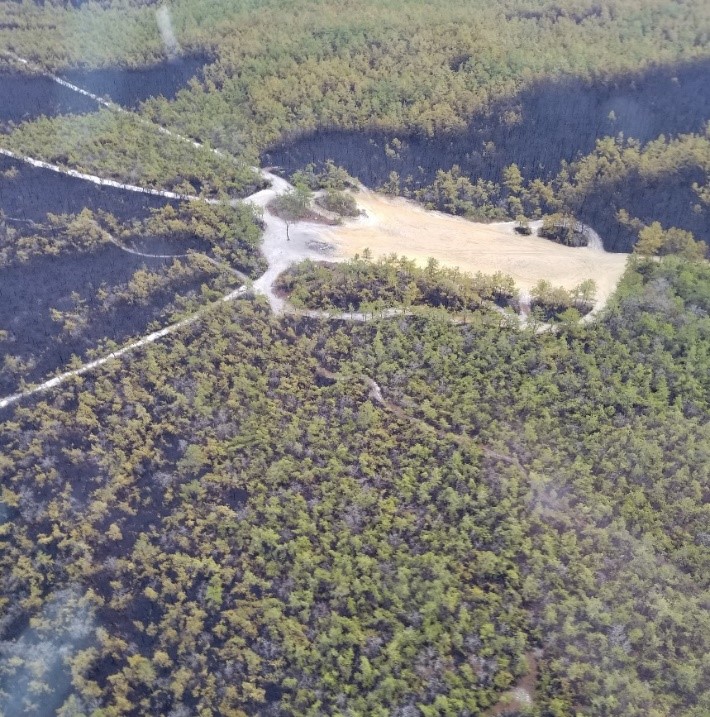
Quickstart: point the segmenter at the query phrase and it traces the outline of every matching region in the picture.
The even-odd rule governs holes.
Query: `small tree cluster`
[[[544,217],[542,226],[538,232],[541,237],[546,238],[569,247],[582,247],[587,245],[587,239],[579,224],[575,218],[569,214],[558,213]]]
[[[542,279],[538,282],[531,292],[532,300],[532,308],[538,310],[544,320],[553,320],[558,319],[564,315],[565,318],[572,318],[567,311],[572,310],[577,311],[577,316],[589,313],[594,307],[597,288],[596,283],[591,279],[585,280],[571,290],[554,286],[547,280]]]
[[[660,222],[655,222],[640,229],[638,242],[634,250],[636,254],[643,256],[658,256],[677,255],[692,261],[700,260],[707,256],[708,248],[705,242],[695,240],[691,232],[674,227],[664,230]]]

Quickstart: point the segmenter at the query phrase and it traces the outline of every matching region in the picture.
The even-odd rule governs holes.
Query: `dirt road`
[[[262,176],[271,182],[272,186],[253,195],[244,201],[264,210],[265,229],[263,234],[261,250],[268,263],[268,270],[255,281],[253,287],[255,291],[266,296],[274,313],[282,313],[286,307],[284,300],[274,292],[273,285],[279,275],[290,266],[306,259],[323,260],[329,257],[328,246],[323,244],[323,235],[325,227],[321,224],[299,222],[290,225],[287,240],[286,222],[268,211],[266,207],[275,197],[287,191],[291,186],[287,181],[267,171],[262,171]]]
[[[106,186],[121,189],[127,191],[185,201],[204,201],[209,204],[218,204],[219,200],[178,193],[166,190],[162,190],[124,183],[71,169],[16,153],[0,147],[0,154],[25,163],[31,166],[44,169],[102,186]]]

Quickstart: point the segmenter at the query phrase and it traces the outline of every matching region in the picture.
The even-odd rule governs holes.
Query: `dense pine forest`
[[[334,317],[349,312],[356,312],[375,317],[395,314],[398,310],[407,315],[420,308],[444,310],[455,321],[465,322],[470,313],[508,309],[507,319],[521,310],[520,293],[513,278],[500,272],[490,275],[479,273],[473,276],[459,270],[440,266],[431,258],[424,269],[405,257],[392,256],[373,261],[370,256],[357,257],[346,263],[318,263],[308,260],[289,269],[278,277],[277,289],[285,294],[295,307],[330,312]],[[576,321],[593,309],[596,289],[595,282],[589,278],[570,290],[553,286],[548,280],[542,280],[532,289],[530,305],[534,319]],[[655,247],[655,233],[644,243],[655,256],[661,247]],[[705,247],[696,243],[687,248],[698,257],[704,256]],[[661,243],[666,238],[659,229]]]
[[[404,317],[371,325],[274,319],[260,302],[244,301],[206,316],[196,327],[124,364],[117,363],[16,412],[2,427],[4,506],[4,707],[22,698],[29,714],[47,698],[64,703],[62,714],[371,714],[480,715],[535,664],[538,677],[529,714],[705,715],[710,706],[706,677],[710,635],[707,610],[709,457],[710,275],[706,264],[669,257],[660,262],[638,258],[603,321],[549,333],[504,328],[499,317],[484,313],[460,327],[438,317]],[[368,382],[377,381],[385,400],[373,399]]]
[[[83,0],[20,0],[0,5],[0,149],[19,156],[0,156],[0,715],[216,717],[706,717],[710,710],[710,6],[705,0]],[[593,313],[597,284],[590,278],[567,290],[543,279],[526,296],[505,273],[486,275],[399,256],[295,261],[274,280],[274,297],[258,287],[275,265],[271,228],[285,226],[277,254],[291,250],[311,227],[359,221],[358,183],[468,220],[515,223],[521,238],[538,219],[542,235],[573,247],[595,231],[608,251],[631,252],[622,281],[605,307]],[[136,187],[93,184],[76,171]],[[67,80],[95,93],[101,101],[66,86]]]

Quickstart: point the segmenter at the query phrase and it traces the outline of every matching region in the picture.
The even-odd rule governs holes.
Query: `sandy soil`
[[[263,170],[261,175],[271,182],[271,187],[261,191],[244,200],[264,210],[264,219],[265,227],[262,237],[261,250],[268,263],[268,270],[255,281],[253,287],[255,291],[266,295],[274,313],[282,313],[286,306],[285,300],[274,292],[273,285],[279,275],[287,270],[290,266],[306,259],[318,261],[329,259],[332,252],[328,242],[323,240],[323,234],[329,227],[320,223],[296,222],[290,224],[289,233],[290,239],[287,241],[286,222],[270,212],[265,208],[274,198],[288,190],[291,186],[284,179]]]
[[[627,254],[609,253],[598,247],[569,248],[535,236],[524,237],[513,232],[514,223],[483,224],[427,210],[408,200],[386,197],[363,189],[354,197],[367,216],[326,232],[335,244],[339,258],[351,257],[369,247],[375,257],[394,253],[407,256],[423,264],[431,256],[442,264],[457,267],[469,272],[480,271],[487,274],[501,271],[512,276],[525,294],[541,279],[547,279],[555,285],[570,289],[589,277],[597,283],[598,307],[603,305],[615,288],[625,268]]]

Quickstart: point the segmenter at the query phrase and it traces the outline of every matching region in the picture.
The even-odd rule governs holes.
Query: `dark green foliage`
[[[526,236],[530,236],[532,233],[532,229],[530,226],[529,220],[523,215],[518,215],[516,218],[515,232],[521,235]]]
[[[506,97],[538,78],[569,74],[581,77],[604,76],[637,70],[645,65],[706,56],[707,10],[705,0],[691,0],[680,5],[662,0],[635,0],[621,4],[598,6],[588,0],[549,3],[532,11],[529,1],[440,0],[425,4],[411,0],[358,0],[348,3],[326,1],[202,3],[197,0],[178,0],[169,4],[171,25],[184,52],[197,49],[217,52],[219,60],[207,69],[206,83],[192,85],[174,104],[160,98],[150,102],[149,112],[166,124],[234,151],[266,146],[282,137],[318,127],[366,128],[372,125],[426,134],[465,127],[473,111],[487,107],[492,97]],[[167,57],[152,5],[125,2],[87,3],[81,8],[2,4],[0,43],[53,67],[151,64]],[[516,120],[514,107],[506,119],[513,127]]]
[[[76,215],[48,215],[45,223],[41,224],[25,221],[4,220],[0,213],[0,268],[31,262],[32,258],[47,255],[57,256],[70,253],[92,252],[110,243],[109,234],[132,248],[142,248],[150,254],[150,242],[157,239],[168,245],[160,251],[165,254],[183,254],[191,248],[201,248],[235,268],[255,278],[265,271],[266,263],[259,251],[261,241],[259,219],[248,205],[211,205],[200,202],[183,202],[176,208],[170,205],[152,211],[150,218],[142,221],[121,222],[110,214],[103,212],[96,214],[87,209]]]
[[[289,223],[295,221],[310,218],[313,214],[311,207],[313,200],[313,193],[306,184],[298,183],[295,186],[277,197],[271,204],[270,208],[279,216]]]
[[[649,226],[643,226],[641,222],[625,219],[627,222],[641,225],[639,229],[639,240],[635,247],[635,252],[644,256],[660,256],[677,255],[690,260],[701,260],[707,256],[708,248],[704,242],[696,241],[691,233],[674,227],[665,231],[659,222],[654,222]]]
[[[260,219],[251,205],[238,203],[233,206],[226,204],[208,204],[201,202],[182,202],[177,210],[168,204],[162,209],[153,211],[149,220],[133,226],[124,236],[135,243],[146,236],[163,238],[178,245],[182,242],[194,240],[206,247],[211,255],[252,278],[257,278],[265,271],[267,264],[259,249],[261,242]]]
[[[544,321],[564,319],[573,321],[581,315],[587,314],[594,308],[596,297],[596,283],[592,280],[586,280],[571,290],[552,286],[548,280],[540,280],[531,292],[531,308],[536,311]],[[568,312],[573,309],[573,313]]]
[[[349,175],[346,170],[336,165],[332,160],[327,160],[319,171],[314,164],[308,164],[305,168],[294,173],[291,177],[291,182],[295,185],[304,184],[312,190],[318,190],[323,189],[336,192],[341,192],[347,189],[357,190],[359,186],[358,181]]]
[[[432,185],[414,191],[412,196],[430,208],[482,221],[505,220],[508,216],[503,200],[502,188],[498,184],[480,179],[474,182],[462,174],[460,169],[456,164],[450,171],[439,170]],[[400,192],[399,184],[390,186],[390,193],[396,194]],[[516,205],[514,215],[519,214],[520,208]]]
[[[121,364],[66,392],[67,411],[44,404],[42,425],[29,440],[56,461],[48,494],[22,467],[21,449],[8,423],[2,431],[5,501],[22,509],[25,500],[41,502],[33,516],[13,521],[1,559],[17,611],[34,613],[56,586],[70,579],[91,592],[104,636],[76,658],[76,692],[86,701],[98,697],[109,715],[130,711],[149,713],[186,703],[221,713],[257,710],[273,686],[279,688],[282,712],[296,715],[315,709],[331,715],[340,707],[366,713],[446,703],[458,714],[477,714],[524,669],[525,620],[514,562],[516,536],[507,500],[493,505],[482,490],[481,459],[476,444],[458,445],[385,412],[368,401],[366,384],[353,375],[320,390],[313,381],[318,343],[339,337],[271,320],[261,305],[246,304],[206,317],[198,330],[150,351],[126,372]],[[41,581],[29,562],[11,562],[30,538],[42,555],[51,555],[52,573]],[[79,513],[63,491],[80,473],[86,505]],[[72,551],[81,530],[97,558],[77,561]],[[142,646],[137,654],[121,647],[136,640]],[[30,413],[22,408],[15,417],[24,424]]]
[[[707,13],[703,0],[693,0],[679,8],[661,0],[641,0],[608,7],[578,23],[569,2],[554,3],[555,12],[534,15],[527,0],[491,3],[480,0],[439,0],[430,4],[406,0],[335,2],[260,3],[256,13],[252,3],[236,3],[227,9],[213,5],[196,20],[193,0],[173,4],[173,15],[184,17],[184,38],[195,37],[198,21],[203,27],[212,23],[226,36],[210,38],[209,47],[217,45],[221,61],[208,69],[205,88],[192,88],[173,103],[151,101],[149,110],[166,122],[228,144],[236,150],[239,143],[264,147],[281,138],[320,127],[361,129],[373,126],[428,135],[443,131],[463,129],[474,110],[485,108],[492,97],[509,96],[535,78],[570,74],[585,77],[635,70],[649,62],[672,62],[681,56],[704,55],[702,37],[707,28]],[[210,108],[200,122],[196,116],[204,106]]]
[[[353,196],[341,191],[329,189],[322,196],[318,197],[316,201],[319,206],[342,217],[357,217],[361,213]]]
[[[150,188],[165,189],[188,195],[221,196],[246,196],[264,184],[260,177],[246,165],[215,154],[207,149],[198,149],[188,142],[167,136],[149,123],[142,123],[131,113],[103,109],[94,114],[62,116],[23,124],[7,135],[0,137],[2,146],[16,152],[103,177]]]
[[[551,690],[537,705],[542,714],[637,715],[703,715],[710,704],[710,696],[702,680],[710,632],[704,601],[707,591],[708,563],[707,536],[709,468],[707,412],[710,405],[710,342],[708,265],[669,258],[660,263],[642,260],[627,274],[618,300],[604,321],[582,327],[573,324],[556,336],[548,333],[527,339],[473,328],[456,337],[443,324],[404,334],[396,324],[383,324],[372,347],[363,345],[358,361],[375,375],[392,398],[445,425],[475,435],[502,454],[515,455],[527,472],[520,504],[529,524],[530,547],[519,557],[527,603],[534,615],[543,650],[543,690]],[[511,489],[511,482],[500,479],[493,490]]]
[[[253,162],[256,154],[273,144],[318,128],[385,129],[391,133],[384,150],[390,169],[379,182],[388,192],[415,196],[435,208],[483,220],[513,219],[521,212],[532,218],[563,209],[596,228],[610,250],[630,250],[637,236],[615,218],[620,209],[648,224],[656,221],[692,232],[699,239],[708,240],[708,203],[702,200],[708,170],[700,155],[703,137],[661,137],[641,150],[632,139],[604,137],[592,154],[563,167],[554,183],[549,181],[559,167],[542,156],[531,158],[523,171],[491,142],[468,145],[466,136],[451,135],[467,155],[479,155],[484,164],[468,177],[452,164],[423,186],[416,163],[404,172],[397,164],[407,137],[431,136],[465,129],[474,113],[484,114],[500,101],[500,127],[514,133],[521,120],[515,94],[539,81],[558,78],[562,69],[580,83],[593,78],[604,87],[651,64],[671,68],[678,60],[705,59],[709,18],[705,0],[671,3],[664,0],[641,0],[601,7],[590,2],[557,2],[531,12],[528,0],[419,3],[412,0],[359,0],[345,10],[339,2],[258,3],[210,3],[182,0],[170,4],[171,25],[184,52],[197,49],[213,51],[219,59],[206,68],[205,82],[193,82],[173,101],[155,97],[140,112],[159,123]],[[152,7],[125,1],[111,4],[87,3],[80,11],[54,5],[43,8],[7,3],[0,13],[0,37],[18,51],[60,68],[72,63],[138,65],[165,58],[165,52]],[[179,168],[144,151],[150,166],[141,157],[123,156],[96,165],[114,133],[115,118],[82,122],[82,140],[88,148],[46,136],[31,145],[44,151],[58,141],[56,156],[70,155],[76,165],[99,167],[124,178],[136,171],[150,182],[208,191],[245,191],[256,181],[241,167],[238,178],[216,178],[211,169],[193,160]],[[612,112],[598,128],[597,136],[614,135],[615,118]],[[323,175],[312,166],[303,172],[315,187]],[[135,143],[151,147],[129,127]]]
[[[260,228],[250,206],[207,205],[201,202],[185,202],[177,208],[167,205],[142,221],[122,222],[109,214],[85,210],[77,215],[49,215],[44,223],[0,219],[0,285],[4,294],[0,312],[0,394],[14,393],[21,381],[35,381],[58,369],[66,369],[73,356],[87,358],[109,340],[115,345],[174,321],[176,315],[214,300],[264,271],[267,266],[259,250]]]
[[[417,189],[398,183],[389,187],[391,193],[412,196],[432,208],[478,220],[489,221],[518,218],[520,214],[536,218],[548,215],[540,235],[569,246],[585,246],[587,238],[575,229],[578,219],[591,222],[609,250],[631,250],[640,229],[655,222],[693,233],[698,240],[710,240],[710,195],[706,186],[710,162],[710,140],[706,134],[682,135],[672,141],[662,137],[645,145],[631,140],[608,138],[598,141],[595,151],[568,166],[564,166],[553,182],[524,179],[514,165],[506,170],[504,184],[466,177],[456,165],[450,171],[439,170],[433,184]],[[688,241],[677,234],[676,239],[668,243],[668,251],[676,251]]]
[[[557,333],[511,330],[473,317],[465,328],[435,317],[406,317],[373,325],[276,321],[259,302],[214,310],[190,330],[123,363],[117,362],[16,413],[1,429],[3,500],[12,518],[4,530],[2,595],[8,616],[39,615],[68,584],[92,606],[92,640],[71,653],[74,698],[82,705],[101,705],[104,715],[164,713],[180,708],[224,714],[423,714],[480,715],[528,669],[526,657],[538,650],[533,714],[703,717],[710,703],[704,680],[710,632],[705,602],[710,566],[707,544],[710,398],[710,278],[707,265],[669,256],[661,261],[636,259],[605,319],[589,325],[565,324]],[[369,398],[368,380],[378,381],[385,403]],[[2,664],[8,679],[24,668],[22,659]],[[318,372],[334,377],[319,384]]]
[[[587,240],[583,232],[579,230],[577,221],[571,215],[557,214],[545,216],[542,225],[538,232],[539,236],[570,247],[579,247],[587,245]]]
[[[662,136],[644,146],[631,140],[607,138],[598,142],[594,152],[563,170],[554,184],[559,203],[585,222],[594,217],[594,227],[610,247],[631,247],[635,241],[640,227],[658,222],[667,227],[676,227],[693,233],[698,240],[710,241],[710,199],[706,187],[710,161],[710,125],[704,134],[684,135],[671,139]]]
[[[107,243],[108,239],[106,235],[97,224],[93,213],[86,208],[81,214],[71,216],[48,214],[46,224],[38,224],[27,220],[15,221],[11,218],[7,220],[0,212],[0,268],[27,263],[34,257],[45,255],[59,255],[65,252],[90,252]]]
[[[710,270],[702,257],[708,224],[707,136],[687,135],[646,145],[609,138],[547,183],[506,162],[495,182],[443,169],[427,188],[392,168],[385,190],[412,194],[439,210],[490,220],[568,211],[581,220],[604,215],[599,232],[625,248],[641,233],[640,248],[607,312],[593,323],[574,320],[590,303],[589,285],[567,293],[539,284],[532,301],[556,329],[512,328],[497,312],[476,310],[488,301],[512,302],[516,293],[506,277],[471,277],[430,263],[424,270],[398,258],[333,266],[302,264],[282,279],[282,288],[307,307],[339,309],[431,305],[469,313],[465,325],[435,311],[370,323],[275,318],[260,300],[220,304],[174,335],[15,407],[0,426],[0,712],[37,714],[62,704],[58,715],[149,715],[473,717],[501,712],[497,701],[528,675],[533,717],[705,717],[709,714],[710,590]],[[603,76],[707,54],[708,6],[706,0],[550,1],[416,0],[241,0],[233,2],[175,1],[166,6],[182,49],[213,49],[219,60],[173,102],[156,98],[141,109],[147,116],[246,158],[279,138],[318,127],[381,127],[424,135],[465,127],[470,115],[538,78],[565,73]],[[28,125],[14,135],[40,154],[122,178],[212,194],[249,192],[254,174],[118,114]],[[149,239],[196,246],[252,276],[259,274],[258,231],[250,210],[196,204],[157,212],[145,222],[119,223],[108,216],[49,217],[48,226],[2,226],[2,268],[25,267],[37,256],[86,256],[108,248],[97,223],[134,248]],[[151,1],[86,2],[81,9],[57,2],[1,4],[0,42],[53,66],[149,63],[166,55]],[[98,298],[97,315],[175,289],[145,269]],[[339,193],[351,182],[333,164],[324,174],[308,168],[284,210],[297,219],[316,187]],[[53,317],[63,336],[82,331],[88,303],[75,295]],[[181,308],[194,308],[228,284],[218,276],[199,296],[188,296]],[[171,263],[166,274],[177,282],[191,268],[196,256]],[[384,152],[396,164],[404,143],[391,138]],[[513,106],[502,120],[513,129],[518,119]],[[496,147],[473,148],[489,158]]]

